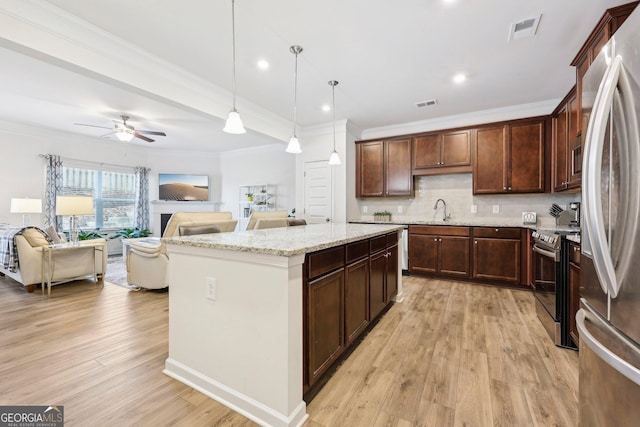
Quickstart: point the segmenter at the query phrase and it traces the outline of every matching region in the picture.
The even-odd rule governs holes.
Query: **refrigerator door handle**
[[[605,139],[608,118],[622,65],[622,60],[621,56],[616,56],[609,67],[601,84],[598,89],[592,115],[590,119],[585,142],[587,149],[583,170],[586,176],[583,177],[586,207],[584,228],[586,226],[593,260],[600,284],[605,294],[613,292],[616,276],[603,223],[603,204],[599,192],[601,188],[602,156]]]
[[[640,370],[636,368],[610,350],[597,340],[588,330],[585,323],[586,314],[584,309],[580,309],[576,315],[576,324],[579,334],[581,342],[583,342],[599,357],[610,366],[635,383],[640,385]],[[611,330],[612,332],[617,334],[615,331]]]

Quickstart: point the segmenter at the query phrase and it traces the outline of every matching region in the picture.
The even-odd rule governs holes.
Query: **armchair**
[[[250,215],[246,230],[251,230],[255,229],[258,221],[262,219],[285,219],[289,216],[287,211],[255,211]]]
[[[166,244],[160,239],[142,239],[138,241],[133,239],[129,241],[130,249],[126,255],[127,282],[132,285],[147,289],[162,289],[169,287],[168,273],[169,258],[166,251]],[[235,230],[238,221],[233,219],[231,212],[176,212],[171,216],[163,233],[162,237],[173,237],[190,234],[216,232],[216,228],[220,232],[230,232]]]

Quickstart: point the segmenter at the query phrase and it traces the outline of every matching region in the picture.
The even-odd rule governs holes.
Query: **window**
[[[69,167],[63,166],[63,185],[60,195],[71,195],[92,196],[94,200],[95,215],[78,216],[79,229],[92,230],[96,228],[105,229],[118,229],[128,227],[135,227],[134,209],[135,203],[135,173],[120,170],[92,169],[84,167]],[[68,221],[64,221],[63,228],[68,229]]]

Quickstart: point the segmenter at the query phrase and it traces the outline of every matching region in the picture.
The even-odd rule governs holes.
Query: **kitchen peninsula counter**
[[[323,253],[336,247],[374,239],[378,236],[400,240],[402,226],[391,224],[348,224],[327,223],[228,233],[220,233],[164,239],[169,257],[169,355],[165,364],[165,373],[263,425],[282,426],[300,426],[306,418],[306,405],[303,399],[303,335],[305,314],[303,292],[305,258],[314,253]],[[399,279],[396,302],[402,299],[402,285]]]

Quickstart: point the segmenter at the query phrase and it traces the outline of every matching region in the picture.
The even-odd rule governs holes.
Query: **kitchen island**
[[[347,260],[340,260],[335,248],[343,248],[347,258],[350,246],[354,248],[381,240],[399,242],[402,226],[375,224],[335,224],[327,223],[302,226],[202,235],[165,239],[169,256],[169,353],[164,372],[263,425],[284,426],[299,426],[306,420],[306,404],[303,399],[306,375],[305,368],[305,326],[307,317],[305,287],[311,269],[336,274]],[[395,300],[400,302],[403,294],[399,271],[399,253],[395,250],[393,285]],[[391,252],[384,252],[383,259],[389,259]],[[319,261],[309,268],[309,259]],[[330,264],[343,265],[332,270]]]

